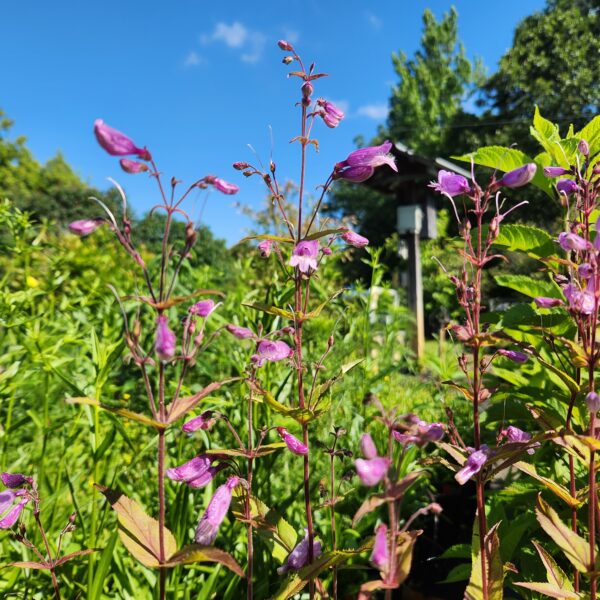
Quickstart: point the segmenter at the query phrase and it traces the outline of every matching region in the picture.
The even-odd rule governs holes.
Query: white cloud
[[[260,32],[249,29],[240,22],[236,21],[230,24],[223,22],[218,22],[215,27],[212,33],[200,35],[200,43],[205,46],[215,42],[223,43],[229,48],[241,50],[240,59],[245,62],[250,63],[256,63],[261,57],[266,41],[265,35]]]
[[[290,29],[285,28],[284,31],[283,39],[287,41],[292,44],[293,44],[297,43],[300,37],[300,35],[298,31]]]
[[[372,119],[377,120],[381,120],[385,119],[388,115],[388,105],[383,103],[375,104],[365,105],[358,108],[357,113],[358,116],[366,117]]]
[[[203,58],[195,51],[191,51],[186,57],[184,61],[184,67],[196,67],[205,62]]]
[[[382,27],[383,23],[382,19],[376,15],[372,13],[367,11],[365,14],[368,22],[373,29],[378,30]]]

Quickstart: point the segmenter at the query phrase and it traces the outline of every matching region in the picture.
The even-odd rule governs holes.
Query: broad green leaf
[[[150,426],[158,430],[165,429],[166,425],[146,416],[129,410],[124,408],[119,408],[101,403],[94,398],[86,397],[79,397],[75,398],[71,397],[66,399],[66,402],[70,404],[82,404],[97,407],[101,409],[140,423]]]
[[[562,590],[572,592],[574,588],[569,578],[552,557],[541,545],[534,541],[532,541],[546,569],[547,577],[548,582],[556,586]]]
[[[541,593],[549,597],[561,600],[578,600],[583,597],[574,592],[562,589],[551,583],[535,582],[514,582],[515,585],[537,592]]]
[[[561,549],[566,557],[573,565],[576,569],[582,573],[588,573],[591,569],[591,563],[589,545],[584,539],[574,532],[566,525],[562,521],[556,512],[543,500],[539,493],[535,510],[538,521],[543,529],[550,537]]]
[[[558,126],[541,116],[539,109],[536,105],[533,121],[533,126],[530,127],[530,133],[540,144],[552,158],[555,164],[564,167],[568,167],[564,153],[560,147],[560,136]]]
[[[582,504],[579,500],[571,495],[569,491],[563,486],[546,477],[539,475],[533,465],[522,461],[514,463],[515,467],[541,483],[572,508],[577,508]]]
[[[489,600],[503,600],[503,585],[504,573],[503,564],[500,556],[499,541],[497,530],[500,523],[496,523],[488,532],[485,538],[486,558],[487,591]],[[482,576],[482,564],[480,552],[480,536],[477,516],[476,516],[473,530],[472,549],[472,567],[470,580],[464,596],[464,600],[480,600],[484,597],[483,594],[484,584]]]
[[[273,306],[268,305],[263,303],[255,302],[248,302],[250,303],[243,302],[242,305],[243,306],[262,312],[273,315],[282,317],[289,320],[294,320],[294,316],[293,312]]]
[[[163,566],[168,567],[176,567],[180,565],[185,565],[197,563],[212,562],[224,565],[234,573],[241,578],[245,578],[245,575],[240,566],[231,555],[224,551],[212,546],[205,546],[197,544],[192,544],[184,547],[170,556]]]
[[[119,535],[124,545],[135,558],[145,566],[156,568],[160,566],[159,524],[157,520],[147,515],[138,503],[119,492],[97,484],[93,485],[105,496],[117,514],[120,527]],[[173,535],[167,528],[163,528],[164,542],[164,557],[171,557],[176,553],[177,549],[176,541]]]
[[[501,286],[514,290],[531,298],[539,297],[540,296],[558,298],[562,299],[563,295],[559,286],[553,281],[536,279],[523,275],[502,274],[494,277],[495,281]]]
[[[469,162],[473,161],[475,164],[496,169],[503,172],[507,172],[520,167],[528,163],[536,162],[531,157],[517,149],[498,146],[490,146],[480,148],[474,152],[459,156],[452,156],[451,158],[465,162]],[[555,195],[552,184],[543,174],[542,169],[544,165],[538,165],[537,171],[531,182],[532,184],[545,192],[554,199]]]
[[[498,235],[493,244],[499,246],[511,251],[522,251],[534,258],[546,258],[555,254],[557,247],[552,238],[546,231],[533,226],[517,224],[503,224]]]
[[[537,358],[538,362],[545,366],[549,370],[553,372],[560,379],[569,392],[578,393],[580,389],[580,385],[568,374],[562,371],[557,367],[539,356]]]

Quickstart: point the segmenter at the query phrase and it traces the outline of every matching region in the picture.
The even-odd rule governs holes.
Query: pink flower
[[[577,268],[579,276],[583,279],[588,280],[593,276],[594,272],[594,268],[591,264],[587,263],[582,263]]]
[[[460,485],[464,485],[469,479],[479,472],[486,462],[490,453],[488,447],[483,445],[479,450],[473,451],[467,459],[464,466],[455,474],[455,478]]]
[[[570,173],[570,171],[561,167],[552,166],[548,166],[543,168],[544,175],[549,178],[553,178],[568,174]]]
[[[499,349],[497,353],[511,360],[516,363],[525,363],[528,359],[528,355],[524,353],[518,351],[503,349]]]
[[[532,437],[531,434],[511,425],[505,430],[500,433],[506,436],[507,440],[512,443],[526,443],[530,441]],[[527,453],[531,455],[535,453],[535,448],[540,447],[540,443],[536,442],[527,449]]]
[[[260,251],[261,257],[266,258],[270,256],[272,249],[273,241],[268,239],[262,241],[258,244],[258,248]]]
[[[348,156],[344,162],[351,167],[377,167],[386,164],[391,167],[394,171],[398,170],[393,156],[389,153],[392,147],[392,143],[386,140],[382,145],[378,146],[364,148],[354,151]]]
[[[167,315],[159,315],[157,321],[157,325],[155,341],[155,351],[159,358],[161,360],[166,362],[172,359],[175,353],[176,345],[176,336],[174,332],[169,329]]]
[[[381,523],[376,530],[375,539],[372,552],[370,557],[370,561],[379,571],[384,572],[388,570],[390,563],[389,547],[388,543],[387,528],[387,524]]]
[[[563,249],[567,251],[572,250],[581,252],[591,248],[591,244],[590,244],[582,237],[574,233],[570,232],[561,232],[558,237],[558,241],[560,245]]]
[[[29,499],[25,494],[25,490],[18,490],[14,493],[11,489],[0,492],[0,529],[9,529],[16,523],[25,505],[28,503]],[[17,503],[14,503],[19,497],[23,498]]]
[[[356,459],[355,464],[357,473],[363,485],[370,486],[376,486],[386,475],[391,462],[387,459],[382,457],[376,457],[371,459]]]
[[[352,231],[348,230],[341,236],[344,241],[349,244],[353,246],[358,248],[362,248],[368,245],[370,240]]]
[[[470,192],[470,187],[466,178],[450,171],[440,170],[438,173],[438,181],[436,182],[432,181],[428,186],[439,192],[452,197]]]
[[[78,220],[73,222],[68,225],[69,230],[76,235],[83,237],[88,235],[94,231],[104,223],[104,219],[86,219],[84,220]]]
[[[444,426],[440,423],[428,423],[420,419],[414,415],[409,415],[405,420],[412,424],[406,433],[401,433],[397,429],[392,432],[394,437],[401,445],[405,446],[409,444],[414,444],[418,446],[423,446],[430,442],[437,442],[441,440],[445,434]]]
[[[293,47],[290,43],[285,40],[279,40],[278,43],[279,48],[284,51],[288,52],[292,52],[293,51]]]
[[[220,458],[215,455],[208,456],[206,455],[200,455],[178,467],[168,469],[166,475],[170,480],[184,482],[192,488],[200,488],[205,486],[212,481],[219,472],[228,466],[224,461],[214,466],[211,464]]]
[[[275,341],[269,340],[263,340],[258,343],[257,350],[255,354],[251,358],[252,361],[256,363],[258,367],[261,367],[265,361],[276,362],[283,360],[292,355],[293,351],[286,342],[279,340]]]
[[[234,195],[239,191],[239,187],[235,184],[229,183],[219,178],[215,178],[212,182],[215,188],[222,193],[228,195]]]
[[[600,397],[595,391],[590,391],[586,396],[585,400],[589,411],[592,412],[597,412],[600,408]]]
[[[131,174],[137,174],[148,171],[148,167],[146,164],[136,161],[124,158],[119,161],[121,167],[124,172]]]
[[[537,167],[534,163],[529,163],[523,166],[505,173],[503,177],[498,181],[496,183],[497,186],[503,186],[511,188],[516,188],[521,187],[529,183],[535,175]]]
[[[336,170],[339,165],[341,170],[335,174],[335,178],[340,178],[355,183],[362,183],[371,177],[375,171],[374,167],[366,166],[362,166],[350,167],[343,164],[345,163],[337,163]]]
[[[146,149],[137,147],[131,139],[124,134],[113,128],[105,124],[103,120],[97,119],[94,123],[94,132],[98,142],[110,155],[117,156],[123,156],[135,154],[144,160],[150,160],[150,155]]]
[[[282,427],[277,427],[277,431],[280,436],[285,443],[288,449],[293,453],[299,455],[308,455],[308,449],[306,445],[301,442],[294,436],[288,432],[286,428]]]
[[[571,195],[579,190],[579,187],[575,181],[571,179],[560,179],[556,184],[557,189],[559,193],[564,194],[568,196]]]
[[[534,298],[535,304],[540,308],[551,308],[562,305],[563,301],[557,298],[543,297],[538,297]]]
[[[285,563],[277,569],[277,572],[280,576],[289,571],[296,571],[308,564],[309,554],[309,544],[308,533],[306,532],[305,537],[292,551],[288,556]],[[317,558],[321,553],[322,549],[321,542],[318,540],[313,542],[313,558]]]
[[[317,100],[317,104],[322,107],[321,118],[322,116],[323,120],[328,127],[333,128],[337,127],[341,121],[345,116],[343,111],[342,111],[332,103],[328,101],[323,99]]]
[[[211,410],[207,410],[198,416],[186,422],[182,427],[182,431],[186,433],[192,433],[198,430],[208,430],[216,423],[216,418],[212,415],[215,413]]]
[[[199,521],[195,533],[195,542],[202,545],[211,545],[217,536],[218,530],[226,515],[230,506],[232,497],[232,491],[240,482],[240,478],[236,476],[231,476],[224,485],[219,486],[210,501],[204,514]]]
[[[573,284],[568,284],[563,288],[563,292],[569,304],[569,308],[574,311],[583,314],[588,315],[593,313],[595,309],[595,294],[588,288],[587,290],[583,291]]]
[[[208,300],[203,300],[196,303],[190,307],[189,311],[191,314],[205,318],[211,314],[215,309],[217,305],[215,303],[212,299],[206,299]]]
[[[363,455],[366,459],[372,459],[378,457],[377,449],[372,438],[370,434],[366,433],[361,436],[360,443],[360,448]]]
[[[298,243],[293,250],[290,260],[290,265],[299,269],[303,273],[307,273],[311,269],[316,270],[318,266],[317,261],[319,250],[319,240],[306,240]]]
[[[18,473],[12,474],[7,472],[3,472],[0,474],[0,478],[2,482],[6,487],[14,489],[19,488],[26,484],[31,485],[33,481],[32,477],[26,476]]]
[[[239,339],[245,339],[257,337],[250,329],[239,326],[232,324],[228,324],[226,327],[227,331]]]

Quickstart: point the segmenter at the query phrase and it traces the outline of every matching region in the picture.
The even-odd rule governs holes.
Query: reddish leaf
[[[192,544],[184,547],[171,556],[163,566],[171,567],[202,562],[215,562],[225,566],[241,578],[245,578],[245,575],[241,568],[232,556],[226,552],[212,546],[204,546],[196,544]]]
[[[65,563],[74,558],[91,554],[91,553],[99,551],[99,549],[91,548],[86,548],[88,549],[83,549],[63,556],[55,562],[55,566],[59,566]]]
[[[15,567],[24,568],[28,568],[42,570],[48,570],[52,567],[47,563],[43,563],[31,561],[21,561],[17,562],[9,563],[8,566]]]

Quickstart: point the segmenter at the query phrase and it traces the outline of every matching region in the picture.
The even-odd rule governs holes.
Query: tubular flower
[[[543,168],[544,176],[551,178],[559,177],[570,173],[570,171],[561,167],[552,166],[548,166]]]
[[[380,457],[376,457],[371,459],[357,459],[355,462],[356,471],[363,485],[371,487],[380,483],[386,475],[391,462],[386,458]]]
[[[373,459],[378,456],[377,449],[372,438],[370,434],[366,433],[361,436],[360,443],[360,448],[363,455],[366,459]]]
[[[68,227],[71,233],[83,237],[88,235],[94,231],[104,223],[104,219],[86,219],[82,220],[77,220],[69,224]]]
[[[333,128],[337,127],[341,121],[345,117],[344,112],[332,103],[322,99],[318,99],[317,103],[322,109],[321,116],[323,120],[328,127]]]
[[[28,503],[29,498],[23,495],[27,492],[23,489],[15,491],[7,490],[0,492],[0,529],[9,529],[16,523],[24,507]],[[19,497],[21,500],[16,502]]]
[[[575,181],[571,179],[560,179],[556,184],[557,189],[559,193],[569,196],[575,193],[579,190],[579,187]]]
[[[535,304],[540,308],[551,308],[562,305],[563,301],[557,298],[543,297],[538,297],[534,298]]]
[[[219,178],[214,178],[213,182],[212,182],[215,188],[222,193],[226,195],[234,195],[239,191],[239,187],[235,184],[229,183]]]
[[[137,174],[148,171],[148,166],[143,163],[124,158],[119,161],[121,167],[124,172],[131,174]]]
[[[209,316],[213,312],[217,306],[213,300],[207,299],[208,300],[203,300],[196,303],[190,307],[189,311],[191,314],[205,318]]]
[[[582,237],[574,233],[570,232],[563,232],[559,234],[558,241],[560,245],[564,250],[568,251],[572,250],[581,252],[584,251],[590,247],[590,244]]]
[[[129,137],[117,130],[105,124],[102,119],[97,119],[94,123],[94,132],[98,142],[110,155],[115,156],[138,155],[138,157],[144,160],[150,160],[150,155],[146,149],[137,147],[133,141]]]
[[[511,425],[505,430],[500,433],[506,437],[509,442],[516,443],[526,443],[533,438],[531,434]],[[536,442],[527,449],[527,453],[531,455],[535,454],[535,448],[540,447],[540,443]]]
[[[370,558],[370,561],[372,565],[382,572],[386,572],[390,564],[390,559],[387,530],[387,525],[383,523],[377,527],[375,537],[373,548]]]
[[[256,337],[254,333],[250,329],[239,326],[232,324],[228,324],[226,327],[227,331],[235,337],[239,339],[245,339],[252,338]]]
[[[226,515],[230,506],[232,497],[232,491],[240,482],[240,478],[236,476],[230,476],[226,483],[220,486],[215,492],[197,526],[195,534],[195,542],[202,545],[211,545],[217,536],[218,530]]]
[[[19,488],[27,484],[31,485],[33,483],[33,479],[31,477],[16,473],[12,474],[7,472],[3,472],[0,474],[0,478],[2,482],[6,487],[14,489]]]
[[[525,363],[528,359],[528,355],[524,353],[518,351],[503,349],[499,349],[497,353],[511,360],[516,363]]]
[[[440,170],[438,173],[438,182],[433,181],[428,185],[434,190],[452,197],[470,192],[470,187],[466,178],[450,171]]]
[[[360,149],[353,152],[343,161],[336,164],[334,171],[334,178],[340,178],[355,182],[362,182],[372,176],[376,167],[386,164],[390,166],[393,170],[397,172],[397,168],[394,158],[389,152],[392,147],[391,142],[387,141],[379,146],[369,147]]]
[[[563,292],[569,304],[569,308],[574,311],[583,314],[588,315],[593,313],[595,308],[595,296],[592,290],[589,288],[583,291],[573,284],[568,284],[563,288]]]
[[[309,545],[308,532],[306,532],[305,537],[292,551],[288,556],[285,563],[277,569],[277,573],[281,575],[289,571],[297,571],[308,563],[309,555]],[[321,542],[318,540],[313,542],[313,558],[317,558],[322,552]]]
[[[216,421],[213,410],[207,410],[202,413],[198,416],[184,423],[182,427],[182,431],[186,433],[192,433],[198,430],[208,430],[212,428]]]
[[[395,429],[392,433],[394,437],[401,445],[405,446],[409,444],[415,444],[418,446],[423,446],[430,442],[437,442],[441,440],[445,433],[444,426],[440,423],[428,423],[413,416],[410,421],[412,425],[405,434]]]
[[[257,246],[260,252],[262,258],[268,258],[270,255],[272,250],[273,242],[273,241],[268,239],[260,242]]]
[[[348,230],[341,235],[342,239],[348,244],[353,246],[357,248],[363,248],[369,244],[369,240],[367,238],[360,235],[352,231]]]
[[[173,481],[185,482],[192,487],[201,487],[211,480],[212,476],[206,479],[207,474],[211,474],[212,463],[218,460],[220,456],[214,455],[200,455],[178,467],[171,468],[166,471],[166,476]]]
[[[319,240],[305,240],[298,243],[293,250],[289,265],[296,268],[297,266],[301,273],[308,273],[310,269],[316,270],[318,266],[317,260],[319,251]]]
[[[455,474],[455,478],[460,485],[464,485],[469,479],[479,472],[486,462],[489,456],[490,452],[487,446],[482,445],[480,450],[473,451],[467,459],[462,469],[461,469]]]
[[[276,341],[264,340],[258,344],[256,353],[250,358],[259,368],[263,365],[265,361],[276,362],[283,360],[292,355],[293,351],[286,342],[280,340]]]
[[[172,359],[175,353],[176,343],[176,336],[174,332],[169,329],[167,315],[159,315],[157,321],[157,325],[155,341],[155,351],[159,359],[166,362]]]
[[[504,186],[510,188],[516,188],[521,187],[529,183],[535,175],[537,167],[534,163],[529,163],[523,166],[505,173],[503,177],[495,183],[498,186]]]
[[[280,436],[285,443],[288,449],[293,453],[299,455],[308,455],[308,447],[304,444],[293,435],[288,432],[286,428],[282,427],[277,427],[277,431]]]

